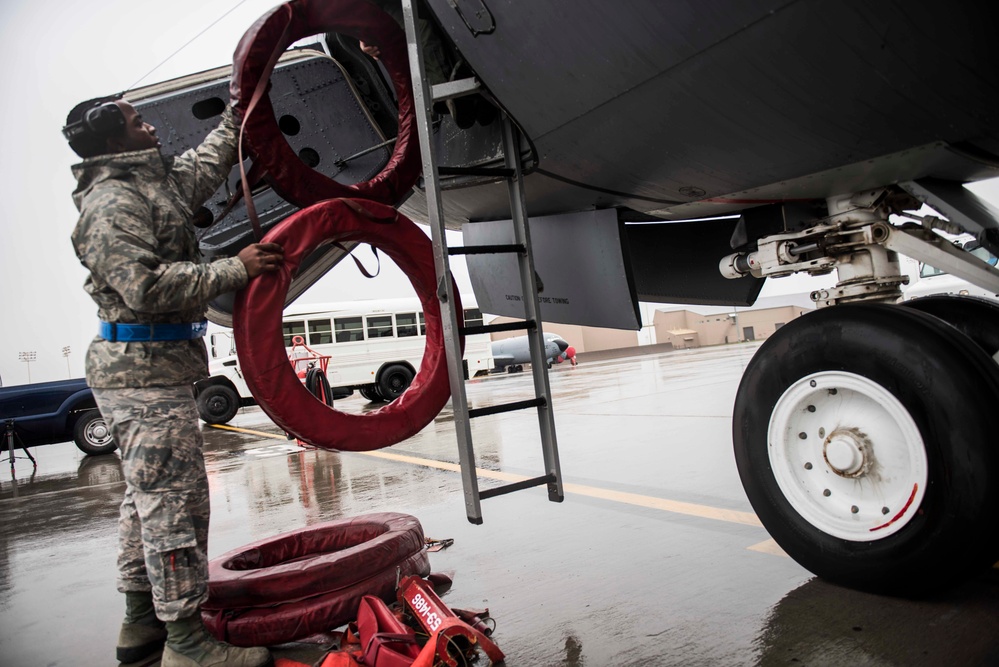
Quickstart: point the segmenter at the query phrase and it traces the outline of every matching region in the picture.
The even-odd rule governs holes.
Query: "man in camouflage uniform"
[[[119,520],[118,589],[126,594],[126,615],[119,638],[118,660],[132,663],[164,646],[163,667],[209,665],[271,666],[270,652],[263,648],[237,648],[212,639],[200,621],[200,607],[207,596],[207,543],[209,524],[209,492],[202,450],[203,444],[192,385],[207,375],[207,354],[202,340],[207,303],[216,296],[244,287],[249,277],[280,268],[284,255],[277,244],[253,244],[234,257],[203,264],[190,217],[226,179],[236,159],[237,125],[231,110],[225,110],[220,124],[199,147],[174,158],[163,157],[155,131],[127,101],[104,99],[83,103],[70,113],[64,133],[84,161],[72,168],[79,184],[73,196],[81,215],[72,237],[77,255],[90,272],[84,288],[98,305],[102,333],[91,343],[86,359],[86,378],[120,449],[126,484]]]

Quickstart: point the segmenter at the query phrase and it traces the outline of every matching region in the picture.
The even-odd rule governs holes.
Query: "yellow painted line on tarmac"
[[[754,513],[729,510],[691,503],[671,500],[577,484],[565,483],[563,487],[566,493],[572,493],[589,497],[680,514],[758,527],[763,526]],[[362,453],[368,456],[455,472],[460,472],[460,465],[389,452],[373,451]],[[524,476],[476,468],[477,477],[509,482],[519,482],[530,478]]]
[[[563,488],[568,492],[575,493],[601,499],[680,514],[757,527],[763,527],[761,523],[754,513],[718,508],[709,506],[604,489],[600,488],[566,483]]]
[[[666,499],[578,484],[566,483],[562,486],[566,492],[603,500],[690,516],[757,527],[762,527],[760,520],[752,513]],[[391,452],[379,451],[351,452],[371,457],[459,473],[461,470],[458,464]],[[526,476],[476,468],[477,477],[511,483],[526,480]],[[213,425],[217,428],[284,440],[284,436],[254,430],[222,425]],[[754,545],[751,549],[765,551],[755,548],[761,545]]]
[[[769,539],[746,548],[749,550],[776,556],[789,557],[787,553],[772,539]]]
[[[282,440],[287,440],[286,436],[277,434],[250,429],[225,425],[217,425],[209,425],[210,427],[218,429],[244,433],[270,438]]]

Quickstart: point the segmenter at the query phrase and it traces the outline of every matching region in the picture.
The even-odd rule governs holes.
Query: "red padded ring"
[[[284,247],[284,263],[280,271],[258,275],[237,296],[233,317],[237,354],[247,385],[262,409],[277,425],[313,446],[350,451],[368,451],[389,446],[416,434],[437,416],[451,395],[439,305],[436,293],[436,277],[431,240],[412,221],[388,206],[368,201],[338,199],[325,201],[294,214],[274,227],[262,241],[277,243]],[[323,242],[365,242],[385,252],[407,274],[422,304],[426,323],[426,349],[419,370],[408,389],[398,399],[379,409],[359,415],[343,413],[321,403],[305,388],[289,363],[283,339],[282,316],[287,289],[302,260]],[[461,324],[461,302],[455,287],[455,306]]]
[[[392,79],[398,103],[398,134],[393,154],[383,170],[371,180],[353,185],[343,185],[304,164],[289,146],[278,126],[268,95],[262,97],[244,127],[246,141],[254,156],[255,168],[258,164],[266,170],[266,179],[282,198],[303,208],[322,200],[343,197],[364,198],[388,204],[398,204],[415,184],[421,170],[420,151],[416,132],[413,96],[405,36],[400,26],[387,14],[366,0],[294,0],[276,7],[256,21],[244,35],[236,48],[230,92],[236,110],[247,108],[271,55],[304,37],[327,32],[346,34],[379,47],[381,61]]]
[[[395,571],[396,565],[414,555],[422,553],[425,547],[422,526],[416,517],[402,513],[384,512],[327,522],[285,533],[238,548],[209,562],[209,598],[205,605],[209,609],[270,606],[339,591],[374,576],[385,570]]]

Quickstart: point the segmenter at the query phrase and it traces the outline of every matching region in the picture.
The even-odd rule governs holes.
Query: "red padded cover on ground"
[[[202,617],[208,630],[218,639],[240,646],[263,646],[284,643],[336,628],[356,619],[361,598],[366,595],[374,595],[386,601],[394,600],[396,581],[396,567],[401,568],[402,577],[408,574],[424,576],[430,572],[428,554],[423,551],[384,570],[375,576],[338,591],[272,607],[213,610],[203,605]]]
[[[212,609],[264,606],[294,601],[340,590],[371,577],[424,550],[425,546],[421,524],[416,517],[400,513],[383,512],[317,524],[246,545],[214,559],[209,564],[209,598],[205,606]]]

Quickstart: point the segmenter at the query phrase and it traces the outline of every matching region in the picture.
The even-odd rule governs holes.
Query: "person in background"
[[[274,664],[267,648],[237,648],[213,639],[202,624],[199,607],[207,599],[207,544],[209,524],[209,492],[192,383],[207,376],[207,355],[203,340],[207,304],[215,297],[244,287],[250,277],[278,270],[283,261],[283,249],[275,244],[251,244],[236,256],[202,264],[191,217],[225,180],[237,158],[237,126],[232,109],[224,111],[219,125],[200,146],[174,158],[162,155],[156,131],[125,99],[103,98],[78,104],[69,114],[63,133],[82,162],[72,168],[78,184],[72,197],[81,214],[71,238],[78,258],[90,272],[83,288],[98,305],[99,332],[86,355],[86,379],[120,449],[126,486],[119,517],[118,590],[125,594],[125,616],[118,640],[117,659],[133,663],[163,648],[162,667],[230,666],[260,667]]]

